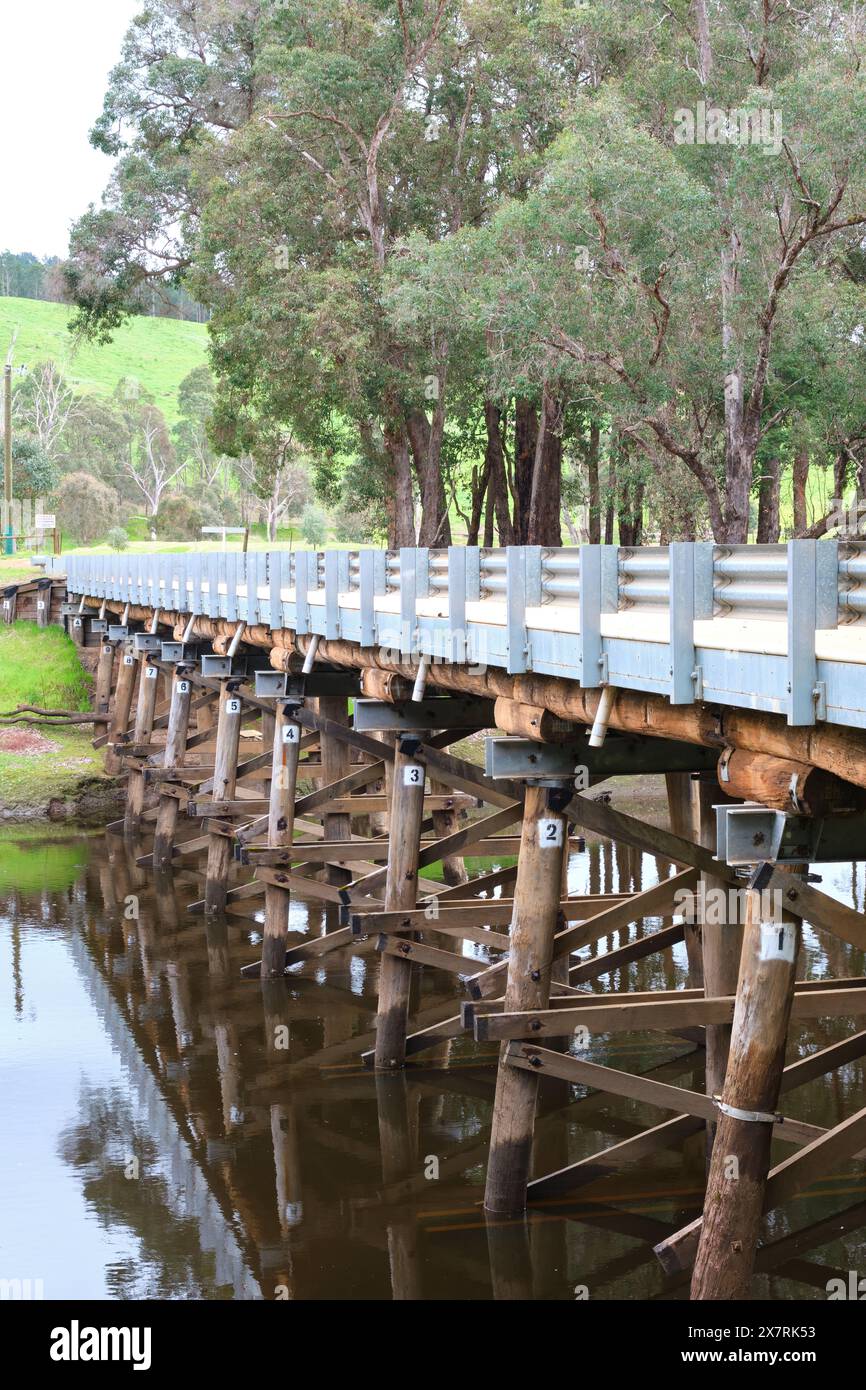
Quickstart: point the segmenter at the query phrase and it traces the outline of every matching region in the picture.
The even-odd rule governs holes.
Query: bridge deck
[[[724,547],[702,542],[632,549],[611,546],[415,549],[189,554],[72,556],[48,560],[49,571],[66,575],[69,593],[356,642],[411,657],[559,676],[592,688],[604,683],[668,696],[673,704],[688,705],[698,700],[786,715],[789,725],[811,725],[817,720],[866,728],[866,550],[859,544],[802,540],[785,545]]]

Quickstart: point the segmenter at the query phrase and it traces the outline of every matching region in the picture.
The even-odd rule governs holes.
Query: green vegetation
[[[126,378],[136,379],[172,424],[179,416],[178,388],[187,375],[207,361],[207,330],[202,324],[141,316],[129,320],[106,346],[77,340],[68,331],[71,311],[67,305],[25,299],[0,297],[0,344],[8,344],[17,328],[15,362],[30,365],[48,360],[54,361],[76,393],[112,397],[118,382]]]
[[[93,727],[46,727],[43,731],[27,725],[0,723],[0,811],[22,816],[46,810],[51,800],[76,801],[90,784],[105,780],[102,754],[92,748]],[[89,708],[88,678],[82,668],[74,645],[58,627],[41,628],[27,622],[0,629],[0,711],[9,712],[20,704],[79,711]],[[4,748],[3,743],[17,739],[21,735],[22,747]]]
[[[308,455],[316,488],[343,543],[446,545],[465,534],[472,544],[640,543],[712,538],[723,544],[822,535],[839,527],[837,498],[862,497],[866,449],[866,144],[864,18],[850,6],[644,5],[618,0],[482,0],[384,5],[360,0],[336,14],[331,0],[196,7],[194,25],[180,0],[152,0],[130,25],[91,142],[117,161],[103,207],[81,212],[61,274],[82,331],[101,342],[140,309],[142,287],[183,285],[207,311],[217,390],[211,408],[223,452],[249,459],[263,500],[288,440],[296,458]]]
[[[88,679],[80,664],[74,644],[59,627],[40,628],[31,623],[20,622],[0,629],[0,711],[7,712],[19,704],[31,704],[46,708],[59,708],[80,711],[88,709]]]

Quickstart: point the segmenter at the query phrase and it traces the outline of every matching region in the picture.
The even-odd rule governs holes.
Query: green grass
[[[8,627],[0,627],[0,711],[7,712],[19,704],[31,704],[46,708],[60,708],[80,711],[88,709],[89,681],[80,664],[75,646],[60,627],[40,628],[33,623],[18,622]]]
[[[19,622],[9,627],[0,627],[0,711],[9,712],[22,703],[53,709],[86,710],[89,705],[89,683],[73,643],[59,627],[40,628],[35,624]],[[73,797],[83,783],[104,777],[102,754],[92,749],[93,726],[73,727],[45,727],[42,731],[23,724],[7,725],[0,720],[0,729],[40,732],[53,746],[49,751],[38,753],[0,750],[0,806],[14,808],[46,807],[51,800]]]
[[[111,396],[120,378],[135,377],[163,411],[171,424],[177,419],[177,389],[189,372],[207,362],[207,333],[204,325],[177,320],[136,317],[117,329],[111,343],[103,346],[86,343],[77,344],[66,328],[73,310],[67,305],[0,296],[0,350],[4,355],[16,329],[15,364],[32,366],[49,358],[56,362],[77,392]]]

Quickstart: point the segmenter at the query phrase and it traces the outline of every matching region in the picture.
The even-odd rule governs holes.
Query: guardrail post
[[[671,664],[670,669],[671,684],[670,704],[689,704],[694,702],[695,694],[693,675],[695,668],[694,629],[695,607],[695,578],[693,544],[688,542],[677,542],[669,545],[669,607]]]
[[[601,545],[589,544],[580,546],[579,603],[579,631],[580,683],[585,688],[593,688],[600,684],[602,672],[602,644],[600,626],[602,606],[602,586]]]
[[[310,552],[300,551],[295,554],[295,628],[296,634],[305,635],[310,633],[310,608],[308,595],[310,586],[310,560],[315,558]]]
[[[816,719],[815,698],[817,667],[815,652],[815,639],[817,612],[817,542],[813,540],[789,541],[787,548],[787,676],[788,702],[787,723],[793,726],[813,725]]]
[[[401,658],[406,661],[411,661],[415,647],[415,637],[417,616],[416,605],[418,594],[418,558],[421,553],[416,547],[400,547],[400,648]],[[427,552],[425,548],[424,555],[426,560]]]
[[[375,598],[387,593],[387,553],[383,551],[364,550],[359,553],[359,575],[361,647],[374,647],[377,643],[378,637],[375,604]]]
[[[468,652],[466,608],[467,598],[467,547],[451,546],[448,550],[448,630],[443,655],[445,660],[455,664],[461,664],[467,660]]]

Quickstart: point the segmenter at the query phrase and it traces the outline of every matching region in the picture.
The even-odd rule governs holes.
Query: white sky
[[[89,145],[88,132],[100,113],[109,72],[119,59],[122,38],[132,18],[141,7],[141,0],[2,0],[0,39],[0,250],[62,256],[67,253],[69,225],[93,202],[98,204],[114,163]]]

